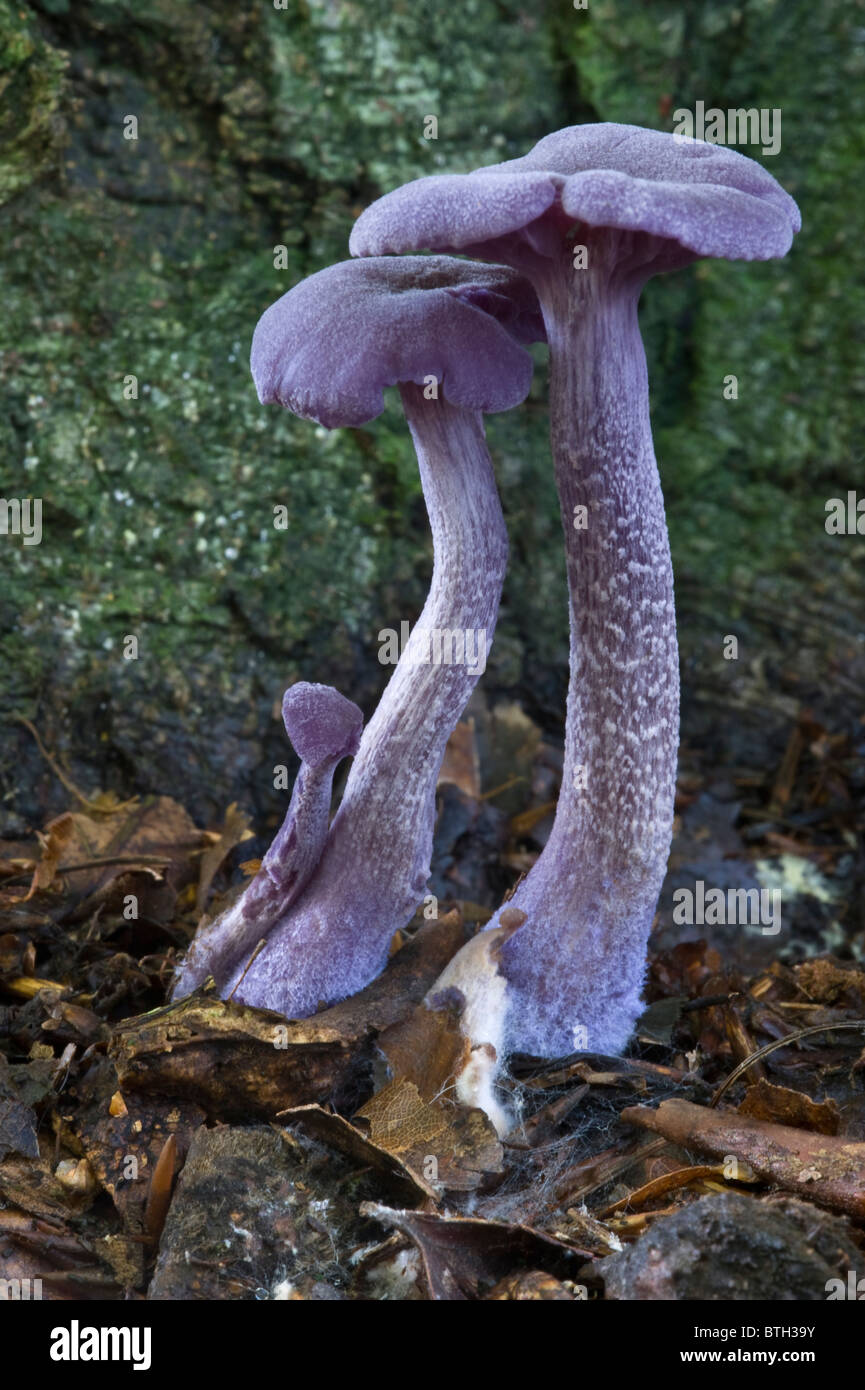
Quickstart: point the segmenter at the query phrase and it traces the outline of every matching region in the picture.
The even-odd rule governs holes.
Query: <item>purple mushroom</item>
[[[544,336],[537,300],[528,282],[511,270],[437,256],[341,263],[304,280],[265,312],[255,332],[250,363],[260,397],[331,428],[364,424],[382,412],[384,387],[398,384],[417,454],[434,543],[434,569],[427,603],[360,743],[323,852],[304,890],[284,902],[263,949],[249,966],[250,931],[217,982],[223,994],[292,1016],[305,1016],[362,988],[383,969],[394,933],[412,917],[428,880],[435,816],[435,788],[447,741],[482,671],[494,630],[507,556],[507,537],[483,428],[482,412],[506,410],[521,402],[529,389],[533,364],[523,345]],[[277,900],[285,874],[280,868],[275,888]]]
[[[343,758],[357,753],[363,722],[362,710],[331,687],[299,681],[285,692],[282,709],[286,732],[301,762],[284,822],[262,861],[259,871],[240,897],[225,912],[199,930],[174,981],[173,998],[185,997],[211,974],[219,987],[237,962],[246,960],[282,915],[305,889],[322,855],[328,834],[333,780],[336,767]]]
[[[542,139],[527,156],[469,173],[422,178],[382,197],[361,215],[350,238],[351,253],[362,256],[424,249],[456,251],[512,265],[532,280],[542,307],[550,350],[551,440],[566,540],[571,636],[564,775],[553,832],[541,856],[509,902],[510,924],[503,928],[501,913],[453,962],[438,985],[459,987],[466,999],[463,1025],[478,1051],[461,1091],[494,1108],[490,1082],[503,1052],[518,1050],[549,1057],[581,1049],[616,1052],[626,1043],[639,1012],[647,942],[670,848],[678,741],[678,669],[672,574],[664,507],[651,436],[646,366],[636,310],[642,286],[651,275],[708,256],[750,260],[784,256],[801,221],[794,201],[761,166],[735,151],[632,126],[596,123],[562,130]]]

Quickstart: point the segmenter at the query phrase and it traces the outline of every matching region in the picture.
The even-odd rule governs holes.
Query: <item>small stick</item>
[[[714,1109],[724,1094],[741,1075],[755,1063],[775,1050],[792,1044],[804,1038],[841,1029],[857,1029],[865,1031],[865,1020],[855,1020],[819,1025],[796,1031],[780,1039],[775,1040],[764,1046],[747,1058],[732,1072],[715,1092],[709,1106]]]
[[[240,986],[249,970],[256,959],[263,949],[266,943],[266,939],[262,938],[258,943],[248,961],[241,975],[237,981],[231,992],[227,997],[227,1002],[231,1002],[236,991]]]

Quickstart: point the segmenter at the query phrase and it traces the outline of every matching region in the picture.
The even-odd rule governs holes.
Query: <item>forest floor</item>
[[[671,865],[650,946],[645,1012],[625,1057],[583,1053],[554,1061],[514,1057],[504,1087],[515,1127],[500,1141],[482,1112],[459,1108],[451,1084],[462,1044],[455,1016],[420,1005],[445,963],[535,859],[549,833],[562,756],[515,706],[478,707],[452,737],[440,783],[432,901],[396,939],[386,972],[358,996],[300,1022],[224,1000],[205,989],[176,1004],[166,1003],[173,967],[201,919],[256,870],[249,819],[233,804],[219,827],[203,831],[170,797],[122,801],[113,793],[83,794],[44,750],[70,796],[70,808],[32,839],[0,844],[0,1279],[38,1279],[50,1299],[824,1299],[856,1280],[865,1234],[865,966],[863,962],[861,733],[831,734],[806,710],[795,721],[781,764],[721,778],[684,749]],[[695,895],[755,888],[766,911],[748,926],[702,920],[680,927],[674,915],[688,884]]]

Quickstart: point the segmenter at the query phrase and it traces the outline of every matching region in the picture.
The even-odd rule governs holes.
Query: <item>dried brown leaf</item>
[[[196,909],[199,914],[203,912],[206,905],[213,879],[228,854],[239,844],[253,837],[249,819],[245,813],[239,809],[237,803],[231,803],[226,811],[222,827],[215,842],[209,846],[201,857],[200,870],[196,899]]]
[[[589,1254],[580,1247],[525,1226],[472,1218],[439,1216],[429,1213],[391,1209],[378,1203],[366,1202],[360,1212],[408,1235],[420,1252],[423,1277],[428,1297],[433,1300],[459,1301],[483,1297],[502,1280],[522,1270],[540,1270],[561,1278],[574,1278]]]
[[[404,1201],[415,1203],[438,1200],[435,1189],[397,1155],[365,1135],[354,1125],[342,1117],[317,1105],[308,1105],[294,1108],[281,1113],[278,1120],[284,1125],[298,1125],[315,1139],[351,1159],[361,1168],[368,1167],[380,1174],[397,1197]]]
[[[474,800],[479,799],[481,790],[480,775],[480,767],[475,735],[475,722],[473,717],[459,723],[450,735],[438,779],[438,786],[449,782]]]
[[[738,1107],[739,1114],[807,1130],[826,1135],[837,1135],[840,1121],[840,1111],[834,1100],[830,1099],[818,1103],[802,1092],[771,1084],[763,1079],[749,1087],[743,1100]]]
[[[401,1157],[408,1167],[436,1187],[451,1191],[473,1191],[489,1178],[503,1172],[503,1150],[492,1124],[481,1110],[458,1107],[438,1097],[428,1101],[423,1098],[414,1083],[403,1078],[396,1078],[380,1090],[355,1116],[355,1121],[364,1121],[370,1125],[370,1137],[376,1144]]]

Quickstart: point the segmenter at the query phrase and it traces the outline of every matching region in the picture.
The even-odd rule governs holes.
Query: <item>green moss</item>
[[[716,591],[738,574],[798,582],[801,563],[833,564],[826,550],[823,502],[861,480],[861,395],[865,380],[861,326],[865,318],[865,191],[860,180],[865,84],[855,78],[865,67],[865,7],[832,1],[819,6],[782,0],[745,0],[733,6],[689,2],[638,7],[615,0],[593,0],[590,19],[573,23],[565,44],[585,96],[601,118],[672,130],[674,110],[708,106],[780,109],[782,146],[775,157],[747,147],[800,202],[804,227],[786,261],[764,264],[708,263],[649,285],[642,314],[652,383],[657,452],[666,489],[677,573],[693,572]],[[729,374],[738,378],[738,400],[725,400],[722,385]]]
[[[0,206],[56,165],[63,136],[62,100],[64,89],[65,60],[63,56],[41,39],[33,16],[27,10],[6,0],[0,3],[0,161]]]
[[[13,108],[0,168],[0,190],[13,195],[3,219],[0,446],[5,460],[4,494],[43,498],[43,543],[29,548],[11,539],[0,548],[1,617],[10,634],[0,685],[0,711],[51,719],[56,739],[90,766],[103,750],[110,763],[91,777],[134,774],[170,787],[187,748],[195,752],[206,805],[223,800],[233,744],[220,755],[211,748],[214,724],[267,733],[271,706],[283,685],[301,674],[370,690],[384,675],[375,660],[378,627],[418,611],[429,579],[430,552],[411,443],[396,401],[369,430],[328,432],[258,403],[247,366],[250,337],[261,310],[304,275],[345,254],[352,217],[378,189],[446,164],[472,164],[514,152],[555,120],[548,38],[539,22],[512,4],[471,3],[431,18],[406,5],[178,6],[170,0],[2,8],[0,26],[7,47],[0,75]],[[21,745],[7,742],[6,772],[18,781]],[[438,141],[423,139],[423,118],[438,115]],[[139,639],[138,661],[123,660],[123,638]],[[277,504],[288,508],[288,530],[273,526]],[[289,249],[286,269],[273,269],[277,245]],[[501,41],[479,43],[503,24]],[[134,115],[137,139],[124,138]]]
[[[50,722],[54,738],[97,779],[180,789],[206,811],[248,788],[252,767],[268,769],[260,743],[280,688],[300,675],[342,683],[370,703],[383,674],[375,661],[377,629],[418,611],[428,582],[430,551],[411,444],[396,402],[367,430],[329,434],[257,402],[248,371],[248,343],[261,310],[300,277],[346,255],[351,220],[378,193],[412,177],[513,157],[556,126],[597,117],[671,128],[673,110],[696,102],[782,107],[784,142],[771,170],[801,201],[806,225],[791,258],[775,265],[704,265],[651,283],[643,307],[656,433],[680,581],[694,578],[723,612],[736,585],[796,583],[802,572],[847,564],[848,551],[826,552],[822,502],[861,478],[862,324],[865,320],[860,133],[865,117],[863,6],[795,0],[637,5],[593,0],[588,11],[494,0],[422,8],[400,0],[287,0],[286,7],[115,0],[10,5],[0,0],[1,265],[0,420],[4,496],[39,495],[45,504],[43,545],[0,544],[0,619],[8,633],[0,677],[0,715],[14,709]],[[547,708],[559,708],[566,632],[561,536],[547,447],[543,365],[525,408],[487,423],[511,535],[511,562],[489,682],[548,686]],[[28,807],[26,746],[6,739],[5,768]],[[139,635],[139,661],[122,660],[124,634]],[[739,400],[723,400],[726,374],[739,377]],[[274,505],[288,507],[289,529],[273,528]],[[288,268],[274,270],[274,246],[287,247]],[[127,116],[138,119],[137,140],[123,138]],[[123,396],[128,376],[137,377],[138,399]],[[428,116],[438,118],[437,139],[424,138]]]

